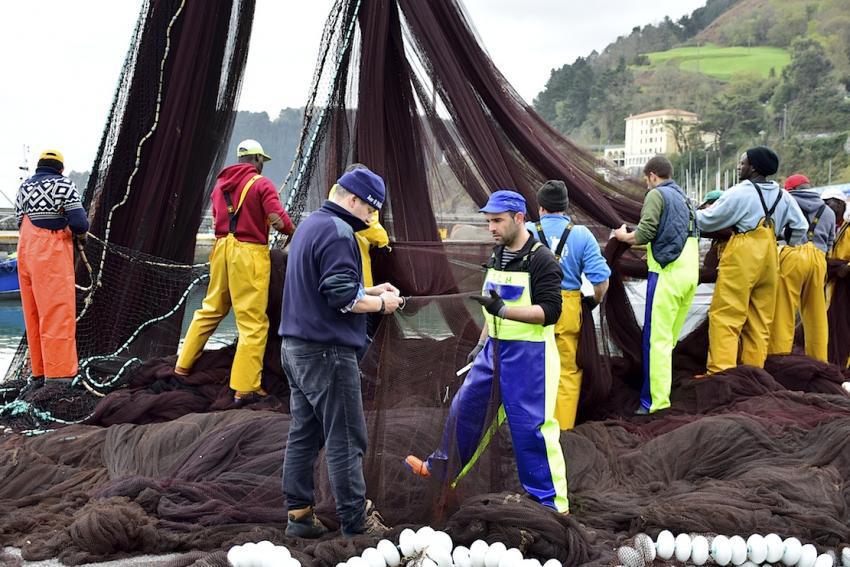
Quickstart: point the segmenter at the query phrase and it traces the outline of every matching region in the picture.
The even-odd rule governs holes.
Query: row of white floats
[[[507,548],[501,541],[491,544],[479,539],[468,548],[464,546],[455,546],[451,538],[447,533],[425,526],[416,531],[407,528],[400,533],[398,546],[386,539],[379,541],[376,546],[365,549],[361,555],[352,557],[345,562],[339,563],[336,567],[398,567],[402,564],[419,567],[563,567],[557,559],[551,559],[543,563],[536,559],[526,559],[518,548]],[[248,543],[233,547],[228,551],[227,558],[232,567],[301,567],[300,562],[292,557],[288,549],[265,540],[258,543]]]
[[[701,566],[710,561],[721,567],[729,565],[738,566],[749,564],[748,567],[766,564],[771,565],[781,563],[788,567],[834,567],[835,557],[830,553],[819,554],[813,544],[802,544],[797,538],[791,537],[784,540],[776,534],[761,535],[753,534],[746,540],[737,535],[729,537],[718,535],[712,538],[710,542],[706,537],[699,535],[692,537],[685,533],[674,537],[669,530],[660,532],[655,542],[646,534],[638,534],[634,539],[634,547],[628,546],[617,549],[617,557],[624,567],[642,567],[658,558],[664,560],[675,559],[680,562]],[[850,567],[850,548],[844,548],[842,552],[841,560],[844,567]]]

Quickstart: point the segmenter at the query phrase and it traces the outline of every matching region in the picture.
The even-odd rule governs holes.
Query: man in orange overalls
[[[73,240],[85,241],[89,223],[79,195],[73,182],[62,174],[64,169],[64,158],[58,150],[47,150],[40,155],[35,175],[23,182],[17,194],[15,210],[20,232],[18,246],[18,272],[32,374],[29,390],[36,389],[47,383],[69,385],[77,375],[78,367],[76,344],[76,308]]]

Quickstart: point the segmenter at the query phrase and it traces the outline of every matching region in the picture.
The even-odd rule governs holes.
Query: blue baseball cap
[[[367,168],[363,167],[345,173],[338,179],[337,183],[343,188],[363,200],[376,209],[381,209],[386,197],[386,191],[384,182],[382,178]]]
[[[516,212],[526,214],[527,212],[525,198],[520,194],[511,190],[498,190],[490,195],[489,199],[486,205],[478,211],[484,213],[498,214],[504,212]]]

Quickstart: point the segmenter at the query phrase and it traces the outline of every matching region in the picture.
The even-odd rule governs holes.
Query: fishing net
[[[467,296],[480,290],[491,243],[475,212],[494,188],[512,187],[524,194],[535,217],[535,188],[547,178],[563,179],[569,188],[574,222],[588,225],[603,244],[612,226],[637,222],[643,190],[555,132],[520,98],[490,61],[461,5],[453,0],[337,0],[326,23],[296,159],[281,191],[294,221],[318,206],[346,164],[362,161],[386,179],[390,196],[381,218],[393,238],[392,249],[372,252],[376,281],[391,281],[411,298],[401,312],[376,320],[374,339],[360,369],[370,445],[364,459],[368,497],[377,504],[395,540],[403,526],[443,526],[459,544],[500,540],[538,559],[558,558],[567,565],[615,565],[614,549],[639,532],[753,533],[770,531],[799,537],[824,549],[849,541],[850,400],[842,388],[848,371],[798,355],[769,358],[764,370],[743,366],[701,381],[707,349],[706,302],[694,306],[689,329],[674,355],[673,407],[652,417],[634,417],[641,385],[641,296],[647,271],[643,252],[612,241],[604,249],[614,273],[603,309],[584,313],[579,358],[585,371],[578,427],[560,437],[567,463],[572,516],[559,516],[522,495],[508,429],[499,429],[473,470],[451,490],[443,483],[411,476],[402,462],[408,453],[424,457],[437,446],[452,397],[464,379],[455,374],[478,339],[482,313]],[[270,397],[234,412],[228,382],[234,346],[206,351],[187,378],[172,374],[186,294],[205,283],[206,266],[192,264],[191,246],[229,128],[250,29],[253,2],[213,3],[153,2],[144,6],[86,198],[96,236],[85,249],[93,270],[80,263],[80,293],[78,338],[84,391],[48,391],[16,399],[28,372],[22,351],[1,390],[5,426],[37,436],[5,432],[0,440],[0,543],[21,547],[26,560],[58,557],[68,565],[145,553],[185,553],[152,565],[227,565],[223,549],[242,542],[268,540],[288,546],[303,565],[334,566],[376,542],[368,535],[345,541],[335,532],[315,543],[286,537],[281,471],[289,422],[287,382],[280,365],[279,317],[285,258],[284,241],[274,241],[269,313],[271,325],[262,381]],[[323,459],[315,472],[317,514],[332,528],[339,527]],[[703,298],[716,278],[716,250],[704,246]],[[494,388],[489,419],[498,405]]]
[[[144,2],[130,45],[99,149],[83,198],[91,220],[90,238],[77,259],[77,343],[80,362],[80,392],[43,391],[32,404],[23,399],[0,409],[19,428],[35,428],[52,423],[78,422],[90,414],[97,396],[124,384],[130,373],[151,357],[176,352],[187,299],[196,287],[206,285],[208,266],[194,263],[195,239],[214,178],[224,158],[225,144],[235,117],[235,106],[247,53],[254,3],[247,0],[207,3],[172,1]],[[30,375],[26,341],[24,337],[6,375],[7,384],[21,386]],[[60,413],[53,414],[54,401],[71,397],[75,403],[61,403]],[[10,386],[7,398],[15,392]]]

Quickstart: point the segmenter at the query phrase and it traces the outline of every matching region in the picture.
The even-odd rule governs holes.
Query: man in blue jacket
[[[527,222],[526,227],[543,244],[552,250],[561,267],[563,276],[561,282],[562,312],[555,326],[555,337],[561,364],[559,385],[555,409],[555,416],[562,430],[572,429],[575,425],[583,373],[577,362],[578,343],[582,320],[582,302],[592,309],[601,302],[607,290],[611,271],[602,255],[599,244],[588,228],[582,225],[574,225],[566,212],[569,207],[568,191],[563,181],[551,180],[543,184],[537,192],[540,220],[536,222]],[[594,286],[593,296],[581,296],[582,274]]]
[[[367,443],[367,429],[362,405],[360,375],[356,352],[366,344],[366,313],[392,314],[401,304],[398,289],[388,283],[368,288],[363,287],[362,264],[355,233],[366,228],[369,219],[385,200],[385,186],[381,177],[364,167],[345,173],[339,179],[333,197],[301,223],[293,237],[288,258],[279,332],[283,339],[282,360],[291,390],[291,421],[284,462],[283,485],[288,511],[287,536],[317,538],[328,531],[314,514],[314,465],[320,451],[325,446],[330,480],[343,535],[349,537],[364,533],[379,535],[386,529],[366,497],[362,463]]]

